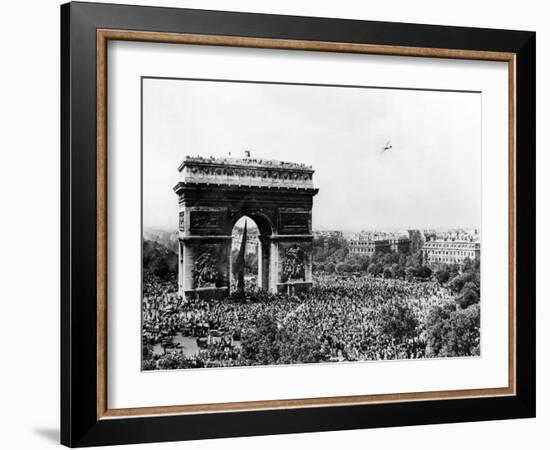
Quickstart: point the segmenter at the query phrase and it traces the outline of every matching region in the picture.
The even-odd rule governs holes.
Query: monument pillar
[[[258,252],[258,288],[264,290],[269,290],[269,280],[270,276],[269,272],[270,262],[270,241],[269,236],[265,236],[259,235]]]
[[[269,268],[268,291],[274,294],[278,293],[279,273],[279,244],[277,240],[270,240],[269,247],[270,251],[269,260]]]
[[[277,264],[274,268],[275,271],[272,278],[276,286],[275,292],[293,295],[309,290],[312,285],[312,246],[313,236],[308,234],[301,235],[279,235],[273,237],[273,242],[276,243],[277,253]]]
[[[184,256],[184,249],[183,244],[178,238],[178,274],[177,278],[178,284],[178,291],[179,293],[183,292],[183,276],[184,270],[183,272]]]
[[[221,298],[229,292],[230,278],[230,266],[228,262],[230,258],[231,236],[185,236],[180,238],[180,244],[183,249],[183,257],[180,263],[178,276],[179,280],[179,293],[182,297],[191,298]]]

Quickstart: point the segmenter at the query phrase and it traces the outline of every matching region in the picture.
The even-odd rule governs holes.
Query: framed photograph
[[[61,442],[70,447],[535,417],[535,34],[531,32],[71,2],[61,7],[62,276],[61,283]]]

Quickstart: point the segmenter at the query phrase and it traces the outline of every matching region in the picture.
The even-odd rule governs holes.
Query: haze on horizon
[[[306,163],[315,169],[313,180],[320,193],[314,197],[313,229],[355,231],[366,229],[440,228],[458,227],[479,229],[481,224],[481,94],[475,93],[332,87],[158,79],[143,79],[143,224],[145,229],[177,230],[177,195],[172,191],[179,179],[177,168],[186,155],[243,157],[245,150],[251,150],[251,157]],[[388,140],[393,148],[382,152]]]

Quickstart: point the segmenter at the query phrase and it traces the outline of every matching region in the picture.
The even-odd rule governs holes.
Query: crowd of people
[[[447,289],[432,281],[422,282],[360,276],[322,275],[317,277],[316,282],[306,301],[294,320],[293,326],[304,329],[312,328],[330,350],[330,357],[350,361],[414,358],[424,358],[423,325],[431,307],[440,305],[453,300]],[[406,307],[413,315],[418,325],[413,335],[400,338],[386,334],[381,330],[381,324],[387,319],[384,312],[400,306]]]
[[[352,361],[421,358],[426,356],[424,334],[426,319],[431,308],[453,301],[452,292],[435,281],[412,281],[364,276],[329,274],[315,274],[312,291],[299,297],[253,292],[244,300],[230,297],[222,300],[202,300],[184,299],[178,296],[174,280],[163,281],[153,276],[146,277],[143,289],[142,318],[144,354],[144,369],[164,368],[163,358],[170,352],[180,352],[179,368],[248,365],[256,363],[241,356],[241,340],[256,327],[260,317],[269,317],[288,334],[306,333],[319,341],[321,350],[319,361]],[[398,308],[406,308],[416,325],[413,333],[395,336],[382,331],[386,311]],[[172,341],[177,334],[196,339],[199,350],[190,356]],[[160,347],[162,352],[151,350]]]

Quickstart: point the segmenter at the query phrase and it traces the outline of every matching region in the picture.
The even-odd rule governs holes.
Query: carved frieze
[[[199,177],[246,177],[264,179],[275,179],[300,181],[305,182],[312,179],[312,173],[306,172],[289,171],[256,169],[257,168],[228,168],[214,167],[193,166],[189,167],[191,173]]]
[[[281,233],[286,234],[309,234],[309,222],[310,214],[309,212],[293,211],[281,211],[280,214],[280,227]]]
[[[294,280],[305,280],[305,252],[299,245],[294,245],[285,250],[282,268],[282,276],[283,282]]]
[[[225,212],[217,210],[200,210],[196,211],[190,211],[190,226],[191,230],[218,230],[224,227],[225,221]]]
[[[216,262],[213,256],[210,252],[204,252],[196,259],[194,264],[193,271],[193,276],[196,287],[212,286],[216,284],[219,275],[218,271],[216,267]]]
[[[250,158],[215,158],[187,157],[179,168],[181,175],[181,182],[192,183],[249,186],[282,187],[300,189],[313,189],[313,175],[314,171],[311,166],[296,163]]]

